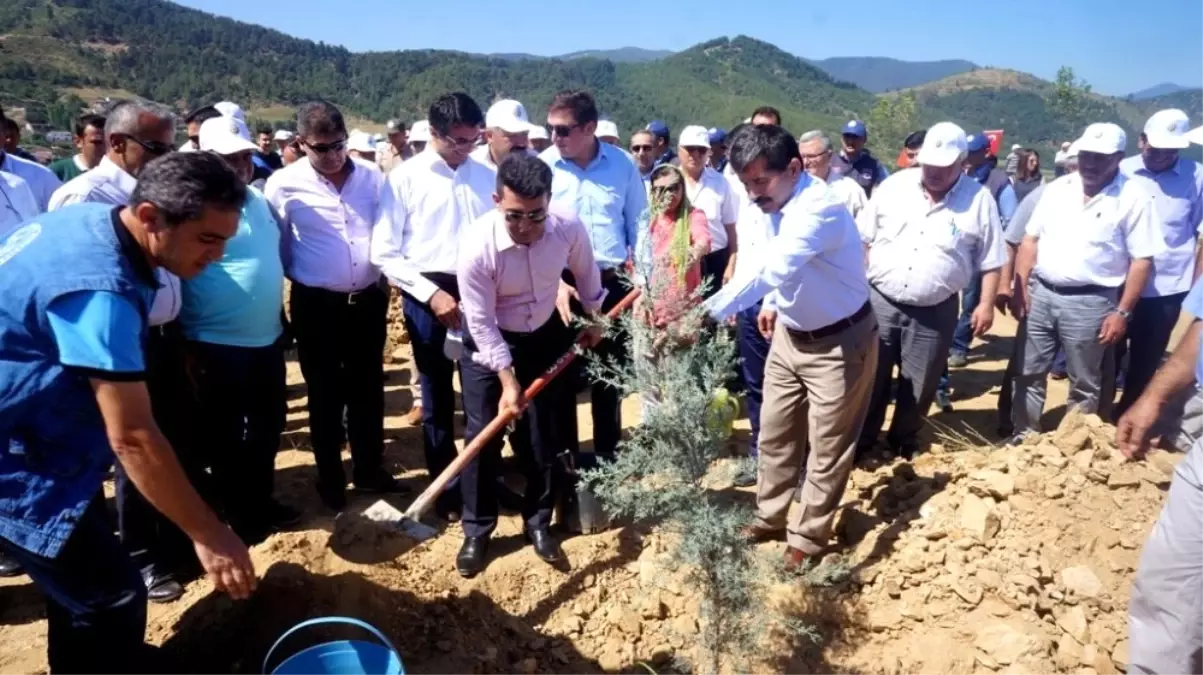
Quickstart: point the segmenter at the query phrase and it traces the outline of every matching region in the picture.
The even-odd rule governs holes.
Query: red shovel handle
[[[510,409],[504,409],[482,430],[432,482],[415,500],[405,512],[405,516],[417,520],[428,509],[429,505],[480,451],[496,435],[506,428],[521,412]],[[564,371],[578,355],[574,347],[560,357],[545,373],[534,380],[524,391],[524,399],[529,402],[553,379]],[[635,289],[630,292],[606,313],[607,318],[613,320],[633,304],[640,294],[640,289]]]

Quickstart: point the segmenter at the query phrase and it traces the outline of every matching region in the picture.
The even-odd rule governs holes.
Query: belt
[[[1078,285],[1074,286],[1053,284],[1038,276],[1036,278],[1039,283],[1049,289],[1061,295],[1077,295],[1096,294],[1116,290],[1113,288],[1094,284]]]
[[[786,328],[790,335],[803,341],[811,342],[823,339],[837,334],[853,326],[871,313],[872,309],[870,302],[866,301],[864,305],[850,316],[823,327],[810,331],[797,330]]]
[[[352,305],[356,305],[361,297],[369,293],[379,290],[379,287],[374,284],[358,290],[350,292],[335,291],[317,287],[306,286],[301,284],[297,284],[307,291],[328,300],[333,300],[341,304]]]

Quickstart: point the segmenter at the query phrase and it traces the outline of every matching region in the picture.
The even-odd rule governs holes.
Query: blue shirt
[[[775,234],[768,243],[760,265],[742,270],[707,303],[707,311],[719,320],[752,306],[774,290],[774,305],[784,326],[796,330],[811,331],[831,325],[854,314],[868,301],[869,291],[860,236],[850,212],[829,190],[807,190],[816,181],[804,173],[799,179],[793,195],[780,212],[769,216]]]
[[[1133,182],[1141,185],[1152,198],[1155,223],[1165,242],[1165,249],[1154,257],[1152,273],[1142,292],[1142,297],[1157,297],[1183,293],[1192,287],[1197,235],[1203,225],[1203,168],[1196,162],[1181,158],[1169,169],[1155,173],[1146,168],[1142,156],[1138,155],[1122,160],[1119,170]]]
[[[1203,278],[1194,283],[1183,304],[1183,310],[1197,320],[1203,320]],[[1195,379],[1196,387],[1203,386],[1203,339],[1200,340],[1199,352],[1196,358],[1195,375]]]
[[[223,258],[207,267],[197,276],[182,282],[183,303],[179,319],[184,336],[191,340],[229,346],[254,348],[272,345],[282,333],[281,316],[284,272],[280,256],[280,226],[263,194],[249,186],[236,235],[227,241]]]
[[[618,268],[626,262],[630,252],[637,246],[640,219],[647,206],[647,194],[638,170],[632,160],[618,147],[597,141],[597,156],[583,169],[573,161],[562,158],[557,147],[552,146],[539,155],[553,170],[552,202],[561,202],[564,207],[574,210],[589,232],[596,262],[602,268]]]
[[[126,296],[106,291],[77,291],[54,299],[48,306],[47,315],[52,334],[58,350],[58,360],[62,365],[87,371],[94,375],[108,374],[119,376],[105,379],[143,379],[145,368],[141,344],[145,322],[137,307]]]

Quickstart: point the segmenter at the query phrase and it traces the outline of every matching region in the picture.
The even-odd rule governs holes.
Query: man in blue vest
[[[884,165],[874,157],[865,146],[867,142],[867,131],[864,123],[858,120],[851,120],[841,128],[842,147],[840,153],[832,159],[831,167],[837,174],[850,177],[864,189],[866,197],[871,197],[874,187],[883,181],[889,174]]]
[[[192,539],[197,557],[216,588],[241,599],[255,587],[254,570],[243,542],[208,508],[189,483],[171,447],[154,422],[145,383],[144,342],[150,305],[158,285],[153,271],[160,266],[187,280],[223,255],[225,241],[234,235],[247,189],[221,158],[205,153],[177,153],[155,160],[143,170],[128,207],[83,203],[34,218],[0,241],[0,551],[18,560],[47,597],[49,667],[52,672],[135,672],[152,668],[144,642],[147,591],[138,572],[114,534],[105,510],[102,484],[115,456],[140,492]]]

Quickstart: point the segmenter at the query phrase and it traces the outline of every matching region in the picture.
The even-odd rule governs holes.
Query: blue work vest
[[[53,558],[62,549],[90,501],[97,495],[114,457],[88,377],[79,371],[62,366],[47,315],[49,303],[62,295],[83,290],[106,291],[125,295],[139,308],[144,322],[154,290],[127,259],[114,228],[112,205],[80,204],[35,217],[0,241],[0,536],[36,554]]]

